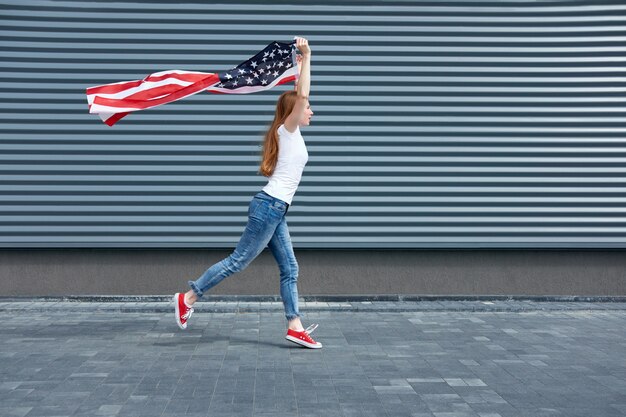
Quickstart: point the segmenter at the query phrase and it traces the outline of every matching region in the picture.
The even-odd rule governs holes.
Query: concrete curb
[[[300,308],[303,314],[310,312],[438,312],[446,311],[487,312],[563,311],[626,310],[626,302],[614,300],[608,301],[536,301],[524,299],[454,300],[445,298],[425,300],[403,301],[324,301],[312,300],[308,297],[301,297]],[[156,296],[147,297],[127,297],[57,298],[0,298],[0,312],[38,312],[43,313],[66,312],[155,313],[171,313],[173,308],[171,298]],[[283,312],[283,306],[279,297],[272,297],[271,301],[243,300],[239,298],[215,301],[216,297],[213,301],[204,299],[194,305],[195,313],[240,313]]]
[[[360,295],[301,295],[299,299],[308,302],[405,302],[428,301],[519,301],[542,302],[611,302],[626,303],[626,295],[609,296],[605,295],[476,295],[422,295],[418,294],[410,295],[397,294],[371,295]],[[42,296],[0,296],[0,302],[23,302],[46,301],[71,302],[170,302],[173,294],[166,295],[64,295]],[[281,302],[280,295],[205,295],[201,301],[216,302]]]

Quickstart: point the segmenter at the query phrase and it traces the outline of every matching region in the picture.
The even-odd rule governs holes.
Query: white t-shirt
[[[279,140],[279,148],[277,164],[273,173],[270,177],[267,185],[263,189],[266,193],[287,203],[291,204],[294,195],[301,179],[304,168],[308,160],[308,154],[304,140],[298,126],[295,132],[290,133],[283,124],[277,129]]]

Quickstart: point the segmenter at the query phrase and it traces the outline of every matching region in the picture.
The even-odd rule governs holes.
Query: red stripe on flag
[[[188,74],[169,73],[158,76],[149,75],[145,79],[115,84],[110,84],[92,87],[86,89],[87,95],[100,94],[114,94],[133,88],[137,87],[146,82],[156,82],[168,79],[175,79],[187,82],[196,82],[215,74],[213,73],[200,73]]]
[[[186,87],[176,84],[169,84],[161,86],[152,88],[145,90],[139,91],[124,98],[119,100],[148,100],[167,95],[174,93]],[[115,98],[110,100],[116,100]]]
[[[94,104],[110,107],[131,107],[137,109],[144,109],[168,103],[179,99],[202,90],[214,84],[220,80],[217,74],[213,74],[200,81],[186,87],[183,87],[172,93],[164,97],[149,100],[147,99],[140,100],[126,99],[109,99],[97,96],[94,99]]]
[[[112,126],[124,117],[131,113],[127,112],[123,112],[121,113],[116,113],[105,121],[105,122],[108,126]]]
[[[279,85],[287,83],[293,81],[295,81],[296,77],[297,76],[294,75],[287,77],[279,81],[276,85]]]

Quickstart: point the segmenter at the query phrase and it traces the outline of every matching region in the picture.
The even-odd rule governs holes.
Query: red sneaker
[[[184,293],[176,293],[173,298],[175,306],[176,321],[178,325],[181,329],[186,329],[188,320],[191,316],[194,311],[194,309],[186,304],[184,300]]]
[[[286,339],[295,343],[309,348],[316,349],[322,348],[322,344],[312,339],[310,335],[318,326],[317,324],[313,324],[306,329],[300,332],[288,328]]]

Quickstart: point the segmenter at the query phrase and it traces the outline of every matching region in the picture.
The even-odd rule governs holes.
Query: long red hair
[[[268,130],[265,135],[264,139],[261,164],[259,169],[259,173],[264,176],[268,177],[272,175],[277,164],[279,147],[278,136],[277,129],[284,123],[286,119],[291,113],[297,100],[297,91],[288,91],[281,94],[277,102],[274,118]]]

